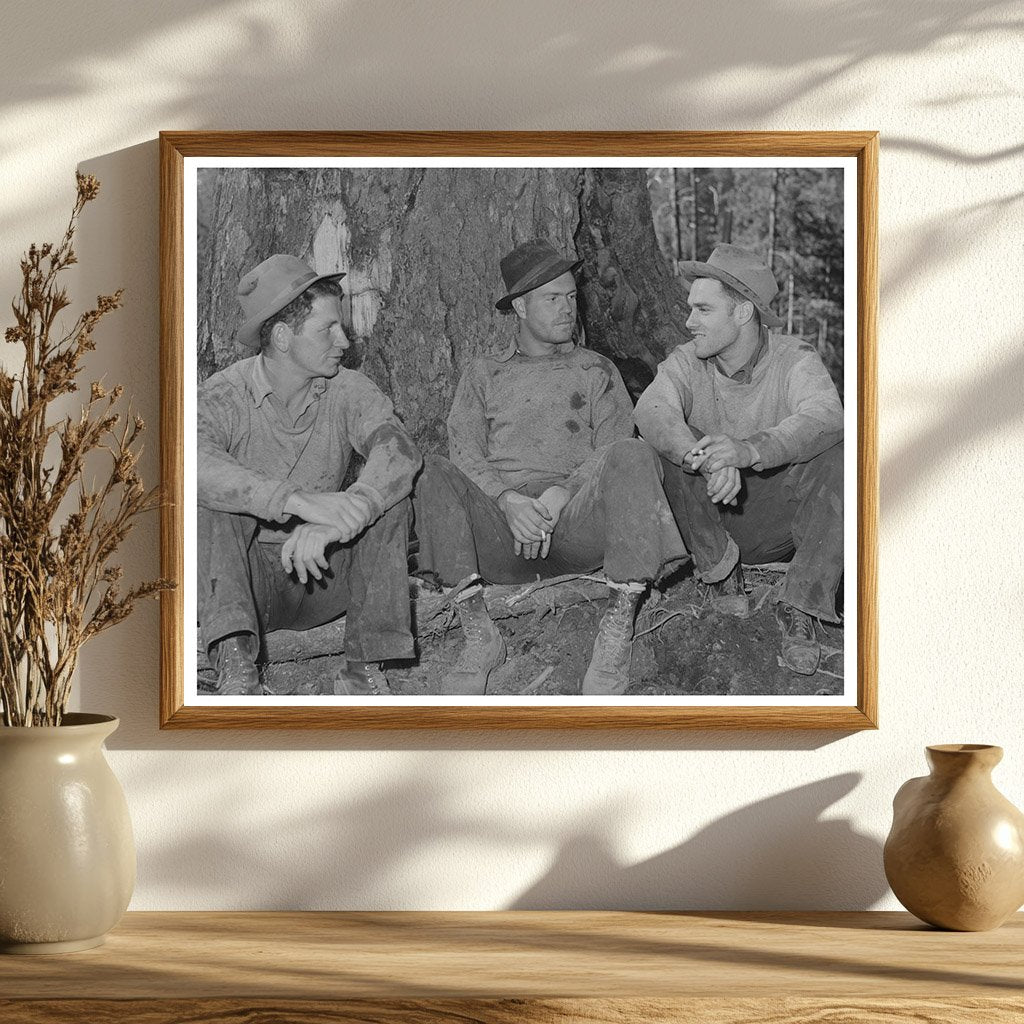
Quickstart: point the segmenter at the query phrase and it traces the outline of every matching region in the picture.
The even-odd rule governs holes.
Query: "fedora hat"
[[[765,326],[778,328],[786,322],[770,309],[770,303],[778,293],[779,289],[776,279],[762,257],[752,251],[729,244],[723,244],[716,247],[706,262],[692,261],[682,261],[679,265],[682,276],[691,284],[697,278],[713,278],[729,286],[755,305]]]
[[[237,292],[244,319],[236,337],[237,342],[249,349],[257,349],[260,329],[263,324],[314,283],[321,280],[339,281],[345,274],[340,272],[318,275],[308,264],[294,256],[276,253],[245,274],[239,281]]]
[[[567,259],[548,242],[542,239],[533,239],[520,245],[499,262],[507,293],[495,303],[496,308],[504,312],[510,310],[514,299],[568,272],[574,273],[584,261]]]

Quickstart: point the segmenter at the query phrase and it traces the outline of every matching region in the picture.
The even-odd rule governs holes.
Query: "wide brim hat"
[[[753,303],[759,312],[762,324],[769,327],[780,327],[786,322],[771,309],[770,304],[780,291],[774,275],[761,256],[749,250],[736,246],[724,244],[716,247],[706,262],[694,261],[683,261],[679,264],[681,276],[691,285],[697,278],[710,278],[718,280],[732,288],[746,299]]]
[[[546,241],[541,239],[533,239],[519,246],[500,261],[501,272],[506,286],[506,294],[495,303],[496,309],[506,312],[511,309],[513,300],[568,272],[575,274],[584,261],[580,259],[575,260],[567,258]]]
[[[239,281],[237,292],[245,319],[236,336],[237,343],[248,349],[259,348],[259,335],[262,325],[317,281],[328,280],[337,283],[346,275],[342,272],[319,274],[303,261],[291,255],[275,254],[245,274]]]

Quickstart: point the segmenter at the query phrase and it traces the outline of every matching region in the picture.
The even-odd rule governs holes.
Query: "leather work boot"
[[[211,657],[217,669],[218,677],[217,694],[221,696],[237,696],[260,695],[262,691],[256,661],[258,650],[258,640],[252,633],[237,633],[224,638],[212,648]]]
[[[583,680],[581,691],[583,695],[592,696],[620,695],[627,689],[629,682],[635,616],[638,602],[643,591],[611,588],[608,605],[600,621],[591,660]]]
[[[721,614],[742,618],[748,617],[750,612],[748,596],[746,592],[741,563],[738,559],[731,573],[722,580],[708,585],[711,593],[711,603],[714,610]]]
[[[790,605],[780,602],[775,605],[775,615],[783,634],[782,645],[782,658],[789,670],[802,675],[811,675],[816,672],[819,662],[821,650],[815,635],[813,621],[810,615]]]
[[[380,663],[376,662],[361,662],[348,660],[344,668],[337,672],[333,678],[333,695],[374,696],[390,695],[391,691],[386,675]]]
[[[507,655],[505,642],[490,617],[481,591],[477,591],[467,598],[456,599],[456,606],[465,639],[465,646],[457,662],[441,681],[440,692],[444,695],[483,695],[491,672],[505,662]]]

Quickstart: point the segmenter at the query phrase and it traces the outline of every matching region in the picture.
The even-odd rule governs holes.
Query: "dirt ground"
[[[746,574],[753,612],[746,620],[720,615],[710,605],[707,589],[685,569],[647,597],[638,614],[629,695],[680,695],[765,696],[834,695],[843,691],[843,627],[817,625],[824,655],[816,675],[802,676],[792,673],[779,662],[780,634],[772,611],[771,589],[782,578],[783,570],[750,568]],[[576,696],[590,657],[593,640],[604,605],[604,586],[592,583],[587,596],[570,595],[571,603],[561,606],[553,599],[524,613],[496,619],[508,645],[508,662],[491,675],[488,694]],[[461,632],[449,609],[420,627],[419,661],[388,668],[392,693],[408,696],[435,695],[442,672],[458,658],[462,643]],[[309,694],[330,692],[330,678],[344,663],[343,653],[323,653],[307,658],[292,650],[285,659],[264,665],[261,672],[266,691],[278,694]]]

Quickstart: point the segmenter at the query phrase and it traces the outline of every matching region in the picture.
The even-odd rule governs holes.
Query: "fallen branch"
[[[652,626],[638,633],[634,633],[634,641],[659,629],[669,621],[675,618],[689,613],[694,618],[698,618],[700,613],[700,608],[691,604],[687,604],[684,608],[663,614],[662,618]],[[667,610],[660,608],[656,610],[660,613]]]
[[[554,666],[548,666],[530,683],[520,690],[518,694],[523,695],[535,692],[554,672]]]

